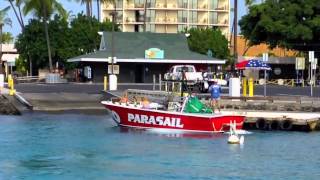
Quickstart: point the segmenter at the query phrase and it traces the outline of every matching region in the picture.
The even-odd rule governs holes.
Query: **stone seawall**
[[[249,102],[239,101],[225,100],[221,100],[221,108],[224,109],[246,110],[275,111],[304,112],[320,112],[320,103],[311,103],[305,102],[307,103],[303,103],[289,102],[291,101],[285,102],[272,102],[274,103],[269,102],[253,101]]]
[[[0,115],[19,115],[21,114],[17,108],[4,96],[2,95],[0,95]]]

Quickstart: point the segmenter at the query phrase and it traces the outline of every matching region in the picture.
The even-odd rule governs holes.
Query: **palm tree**
[[[25,0],[25,5],[23,9],[25,15],[30,13],[31,12],[40,20],[42,20],[44,25],[45,33],[47,44],[48,53],[49,65],[50,72],[54,71],[53,70],[51,53],[50,40],[48,30],[48,21],[50,21],[50,18],[52,14],[56,12],[60,14],[64,17],[66,17],[66,12],[62,5],[56,0]]]
[[[14,12],[19,24],[20,25],[22,30],[24,30],[24,22],[21,11],[21,6],[23,2],[23,0],[16,0],[14,5],[14,0],[6,0],[9,1],[11,7],[14,11]],[[16,10],[18,9],[18,11]],[[17,9],[16,8],[17,6]]]
[[[14,38],[10,32],[5,32],[1,34],[3,35],[1,36],[0,36],[2,44],[8,44],[13,42]]]
[[[1,10],[0,11],[0,37],[2,37],[2,33],[2,29],[4,25],[10,25],[11,27],[12,22],[10,18],[6,17],[7,15],[8,10],[9,12],[10,6],[9,6]],[[3,72],[2,65],[2,38],[0,40],[0,74],[4,73]]]
[[[93,15],[92,10],[92,0],[76,0],[76,2],[80,2],[82,4],[86,4],[86,14],[88,17],[92,17],[92,13]]]

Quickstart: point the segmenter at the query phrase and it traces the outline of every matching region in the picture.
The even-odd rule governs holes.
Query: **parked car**
[[[227,81],[223,79],[214,78],[214,77],[213,73],[209,72],[197,72],[195,67],[192,65],[176,65],[171,67],[169,71],[164,75],[164,79],[168,81],[180,81],[185,80],[187,83],[188,87],[195,88],[199,89],[202,92],[207,92],[210,84],[214,81],[215,81],[220,85],[227,85]]]

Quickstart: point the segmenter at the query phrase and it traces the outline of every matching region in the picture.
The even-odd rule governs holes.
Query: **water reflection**
[[[163,129],[144,129],[138,128],[122,127],[118,126],[119,130],[122,133],[139,134],[143,134],[148,135],[148,134],[162,137],[173,138],[186,138],[205,139],[218,139],[227,137],[224,134],[220,133],[214,133],[198,132],[194,132],[178,131]]]

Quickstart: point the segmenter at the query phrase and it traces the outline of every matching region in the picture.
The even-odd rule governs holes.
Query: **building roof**
[[[193,52],[189,49],[186,36],[183,34],[173,34],[155,33],[121,32],[114,32],[114,46],[115,52],[114,56],[116,57],[118,62],[134,62],[157,63],[195,63],[218,64],[224,64],[225,60],[216,59],[208,56]],[[72,58],[68,60],[69,62],[86,61],[93,61],[108,62],[108,59],[111,55],[111,32],[103,32],[101,41],[100,50],[93,53],[87,54]],[[164,51],[164,59],[145,59],[145,51],[151,48],[156,48],[160,49]]]
[[[14,44],[2,44],[2,52],[5,53],[15,53],[16,55],[17,51],[17,50],[14,46]]]

